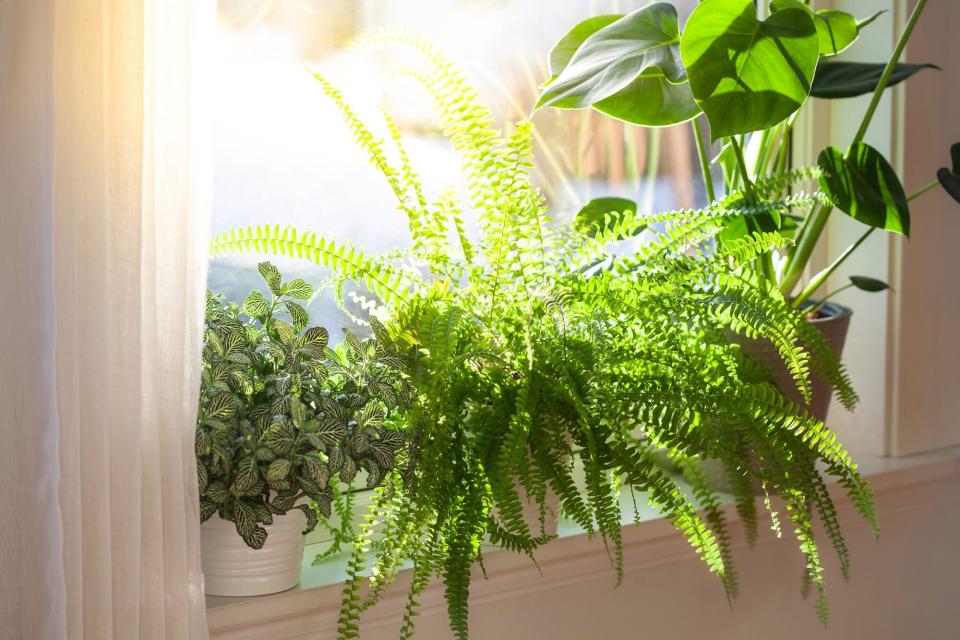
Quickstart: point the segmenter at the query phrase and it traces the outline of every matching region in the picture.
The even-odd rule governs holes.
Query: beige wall
[[[960,463],[949,458],[933,466],[873,476],[882,528],[880,544],[844,500],[839,514],[854,559],[850,584],[844,584],[834,570],[827,574],[832,617],[829,629],[820,628],[809,601],[802,601],[799,594],[802,561],[791,538],[777,539],[765,527],[755,551],[747,551],[735,526],[734,534],[742,594],[733,611],[728,608],[721,587],[667,522],[659,520],[624,528],[625,579],[617,590],[602,543],[581,535],[554,541],[538,553],[543,576],[525,558],[509,553],[490,554],[485,560],[490,580],[476,576],[470,592],[472,640],[591,640],[651,638],[730,640],[833,640],[942,640],[957,637],[958,611],[955,576],[960,575],[960,555],[956,550],[956,532],[960,527]],[[209,616],[212,640],[334,640],[340,601],[340,584],[211,608]],[[363,640],[393,640],[398,633],[409,576],[405,576],[360,622]],[[423,595],[416,639],[431,640],[450,639],[440,584],[433,583]],[[834,557],[825,554],[825,562],[835,567]]]
[[[899,320],[898,369],[892,392],[895,396],[892,452],[899,455],[960,444],[960,206],[939,189],[916,201],[911,208],[913,229],[910,241],[902,242],[899,279]],[[960,141],[960,3],[955,0],[931,0],[908,48],[908,61],[940,64],[942,72],[924,72],[906,83],[903,155],[904,184],[909,193],[933,179],[937,168],[949,165],[949,145]]]

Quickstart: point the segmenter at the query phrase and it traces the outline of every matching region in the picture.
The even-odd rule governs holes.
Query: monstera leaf
[[[820,179],[821,188],[830,196],[836,207],[864,224],[909,236],[910,226],[909,208],[906,196],[897,174],[880,152],[864,143],[857,143],[844,155],[837,147],[829,147],[819,154],[818,164],[823,173]]]
[[[960,142],[951,146],[952,169],[948,168],[941,168],[937,174],[938,179],[942,187],[960,204]]]
[[[823,99],[849,98],[873,93],[877,87],[886,65],[881,63],[834,62],[820,64],[810,92],[812,96]],[[916,64],[898,63],[889,79],[888,88],[900,83],[922,70],[927,68],[940,69],[937,65],[929,64]]]
[[[850,276],[851,285],[863,291],[872,293],[881,292],[890,289],[890,286],[885,282],[871,277],[863,276]]]
[[[537,105],[569,109],[592,107],[608,115],[632,123],[647,126],[664,126],[686,121],[698,114],[699,110],[690,92],[679,50],[680,34],[676,9],[668,3],[655,3],[625,16],[599,16],[579,23],[551,50],[550,63],[554,78],[546,87]]]
[[[624,213],[629,212],[636,212],[637,208],[636,203],[628,199],[616,197],[600,197],[592,200],[582,207],[575,217],[574,226],[579,232],[591,237],[595,236],[599,231],[611,224],[617,224]],[[644,226],[639,226],[631,231],[626,235],[636,235],[643,231]]]
[[[814,12],[814,16],[819,42],[821,56],[834,56],[845,50],[859,38],[859,28],[856,18],[850,14],[842,11],[825,9]]]
[[[752,0],[703,0],[692,13],[681,38],[680,49],[693,94],[709,120],[713,139],[765,129],[781,122],[801,107],[807,97],[820,55],[819,41],[814,21],[808,9],[789,6],[778,10],[765,20],[759,20]]]
[[[819,42],[821,56],[834,56],[845,50],[857,40],[861,26],[853,15],[842,11],[825,9],[815,11],[805,3],[798,0],[772,0],[771,7],[774,11],[792,8],[806,11],[814,20]],[[863,26],[868,25],[876,16],[864,20]]]

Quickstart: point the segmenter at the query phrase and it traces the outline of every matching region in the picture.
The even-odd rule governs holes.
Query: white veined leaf
[[[209,477],[208,472],[206,467],[201,460],[197,460],[198,481],[198,485],[201,495],[204,493],[208,485]]]
[[[284,305],[291,317],[294,330],[299,331],[303,329],[309,322],[309,317],[305,309],[300,305],[291,301],[284,301]]]
[[[342,468],[340,470],[339,474],[342,481],[349,485],[355,478],[358,470],[355,462],[353,458],[345,455]]]
[[[270,506],[274,513],[282,515],[294,507],[297,497],[296,491],[292,493],[286,492],[279,492],[274,498],[270,504]]]
[[[364,355],[365,349],[361,341],[357,337],[356,335],[349,331],[345,331],[345,342],[349,348],[348,357],[351,351],[358,360]]]
[[[195,436],[195,451],[197,456],[204,456],[209,455],[212,451],[212,439],[208,431],[203,428],[197,428]]]
[[[318,425],[316,430],[313,434],[320,438],[325,442],[331,445],[338,445],[348,434],[347,426],[337,418],[329,417],[318,418]]]
[[[302,350],[308,350],[315,357],[323,357],[329,338],[329,333],[325,328],[319,327],[313,327],[306,330],[303,335],[299,340],[299,345]]]
[[[280,341],[285,347],[293,347],[296,336],[295,331],[289,324],[282,320],[277,319],[273,321],[272,326],[275,330]]]
[[[361,428],[378,427],[382,426],[386,416],[381,406],[375,402],[369,402],[357,415],[357,421]]]
[[[332,514],[332,494],[328,489],[322,494],[315,496],[311,496],[315,501],[318,508],[325,518],[330,518]]]
[[[200,514],[201,522],[204,522],[210,518],[217,510],[217,504],[211,501],[201,497],[200,502]]]
[[[237,530],[248,546],[255,549],[261,549],[266,539],[266,531],[261,527],[257,526],[257,513],[254,507],[240,500],[235,502],[234,519]]]
[[[283,458],[277,458],[271,462],[267,470],[267,479],[270,484],[275,483],[280,481],[286,479],[290,472],[292,465],[289,459]]]
[[[305,535],[314,530],[318,524],[318,517],[315,511],[308,505],[302,504],[295,507],[299,509],[305,514],[307,521],[306,528],[301,532]]]
[[[204,494],[204,496],[219,505],[224,503],[231,497],[227,489],[222,482],[216,481],[208,485]]]
[[[223,419],[233,416],[236,407],[234,397],[228,393],[217,393],[210,401],[206,408],[207,418],[218,418]]]
[[[313,287],[301,278],[297,278],[287,283],[283,288],[283,293],[288,296],[302,300],[308,300],[313,294]]]
[[[270,290],[274,295],[278,296],[282,295],[281,275],[278,269],[270,262],[262,262],[258,264],[258,271],[267,283]]]
[[[362,464],[364,468],[368,473],[366,485],[367,488],[375,488],[380,482],[382,480],[383,474],[382,470],[374,463],[368,459],[364,459]]]
[[[258,291],[252,291],[244,300],[243,305],[243,309],[246,314],[252,318],[260,319],[265,317],[269,311],[269,303],[265,297]]]
[[[342,447],[338,446],[331,450],[328,463],[330,473],[333,474],[338,473],[343,467],[347,457]]]
[[[314,433],[304,433],[303,437],[315,451],[325,451],[326,445],[322,439]]]
[[[255,459],[251,457],[245,457],[239,462],[236,476],[234,482],[238,491],[245,492],[252,488],[260,478],[259,470]]]
[[[290,403],[290,410],[294,423],[297,427],[301,427],[306,421],[306,408],[298,397],[292,397]]]
[[[304,456],[302,466],[303,472],[314,482],[322,488],[326,487],[329,480],[330,472],[327,465],[323,463],[320,459],[314,456]]]

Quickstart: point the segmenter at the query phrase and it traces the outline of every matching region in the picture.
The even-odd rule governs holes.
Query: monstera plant
[[[697,143],[707,199],[717,204],[737,193],[743,208],[759,207],[748,214],[703,222],[716,228],[719,246],[759,232],[774,232],[788,240],[786,246],[764,252],[749,266],[760,286],[810,315],[836,351],[842,347],[850,312],[825,300],[841,289],[812,300],[831,275],[877,230],[910,237],[910,201],[936,186],[936,179],[908,195],[891,163],[864,139],[884,90],[933,65],[903,64],[898,62],[927,1],[918,0],[887,63],[835,61],[880,14],[860,19],[839,10],[815,9],[809,1],[702,0],[680,28],[677,9],[670,3],[653,3],[627,15],[598,16],[579,23],[556,44],[549,58],[551,74],[537,106],[567,109],[589,108],[640,126],[655,127],[691,121]],[[790,140],[799,112],[812,99],[842,99],[866,94],[872,95],[857,131],[841,147],[831,146],[821,152],[814,167],[791,167]],[[834,210],[863,225],[862,236],[824,268],[804,281],[811,256]],[[637,208],[631,200],[590,202],[580,214],[594,218]],[[806,186],[812,190],[812,204],[771,209],[768,205]],[[875,293],[889,287],[874,277],[853,276],[847,286]],[[940,171],[939,179],[946,189],[956,192],[955,169]],[[825,416],[829,386],[818,393],[818,413]],[[703,129],[720,149],[712,160]],[[723,184],[714,184],[713,166],[722,169]]]
[[[403,361],[384,342],[362,341],[349,332],[340,351],[329,350],[327,329],[311,327],[302,301],[313,296],[313,287],[300,278],[284,283],[276,267],[266,261],[258,266],[270,296],[255,290],[240,304],[223,302],[222,296],[208,294],[199,417],[196,433],[201,518],[205,521],[215,514],[235,524],[236,530],[250,548],[259,549],[268,541],[265,526],[294,508],[306,515],[308,532],[317,526],[318,514],[329,518],[337,484],[350,485],[362,470],[368,487],[378,486],[385,475],[393,470],[405,445],[403,434],[388,423],[409,400],[409,388],[402,376]]]
[[[627,15],[598,16],[580,23],[558,42],[550,56],[551,77],[537,105],[569,109],[590,108],[640,126],[662,126],[691,121],[698,142],[707,196],[712,202],[724,193],[743,191],[749,201],[773,199],[804,181],[818,180],[819,200],[809,211],[764,212],[729,221],[719,238],[729,241],[757,230],[776,231],[797,241],[784,250],[758,259],[756,269],[798,307],[808,305],[812,295],[867,237],[877,229],[910,236],[909,201],[933,187],[935,181],[908,195],[893,168],[880,152],[863,141],[884,90],[933,65],[898,62],[927,1],[918,1],[888,62],[875,64],[832,60],[852,45],[880,13],[860,20],[842,11],[812,8],[810,1],[773,0],[764,18],[754,0],[704,0],[698,4],[681,30],[675,6],[656,2]],[[823,149],[814,168],[790,168],[790,137],[798,114],[809,98],[838,99],[873,94],[861,123],[848,146]],[[802,275],[829,216],[835,209],[865,225],[864,237],[829,266],[801,285]],[[700,123],[704,121],[713,141],[722,144],[721,151],[711,162]],[[711,163],[723,168],[724,185],[714,185]],[[764,182],[768,188],[757,190],[756,182]]]

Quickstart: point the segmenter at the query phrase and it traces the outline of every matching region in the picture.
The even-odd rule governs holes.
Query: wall
[[[939,188],[914,202],[911,208],[913,231],[909,241],[899,241],[898,312],[895,319],[899,340],[894,346],[897,358],[896,377],[891,381],[892,407],[891,453],[900,455],[960,444],[960,343],[957,338],[960,316],[960,206]],[[907,58],[909,62],[932,62],[942,67],[943,71],[924,72],[907,82],[905,89],[903,161],[904,183],[908,193],[931,181],[939,167],[949,166],[949,145],[960,141],[960,40],[956,31],[960,21],[960,1],[933,0],[927,6],[909,46]]]
[[[734,610],[729,610],[720,585],[666,522],[659,520],[623,528],[626,572],[623,584],[617,590],[602,543],[579,536],[554,541],[538,554],[543,576],[524,558],[507,552],[486,556],[489,580],[476,577],[471,589],[471,639],[476,640],[568,640],[620,638],[793,639],[941,640],[956,636],[957,609],[955,579],[960,571],[960,555],[955,551],[956,532],[960,526],[960,464],[952,458],[938,464],[873,476],[883,532],[880,544],[845,502],[838,507],[853,559],[851,583],[845,585],[833,571],[827,574],[832,617],[829,629],[820,628],[810,603],[799,596],[802,562],[792,539],[778,540],[766,529],[756,549],[750,553],[734,527],[742,594]],[[341,585],[289,593],[209,610],[212,640],[326,640],[335,638]],[[396,639],[408,584],[402,578],[379,605],[369,610],[360,623],[363,640]],[[450,638],[440,584],[433,584],[423,596],[416,638],[434,640]]]

